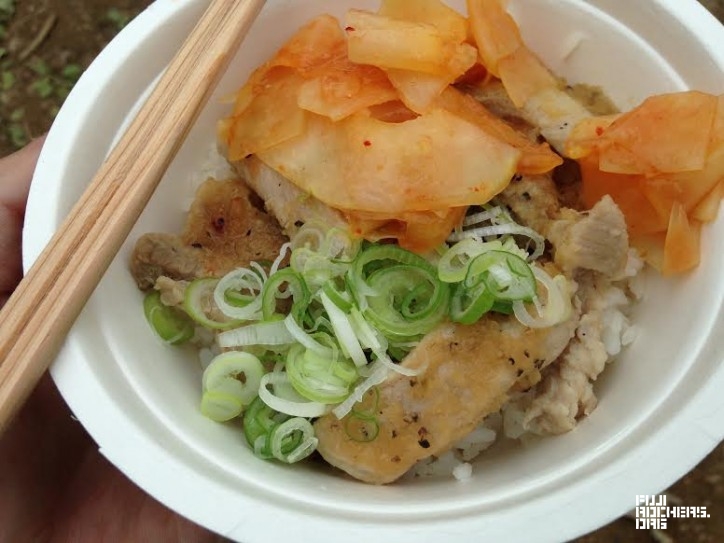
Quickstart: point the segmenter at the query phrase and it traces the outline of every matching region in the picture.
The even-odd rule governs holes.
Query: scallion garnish
[[[450,308],[450,320],[464,324],[472,324],[478,320],[487,312],[493,310],[508,314],[512,312],[513,301],[530,302],[536,298],[537,286],[533,269],[518,253],[517,245],[512,251],[506,250],[506,244],[498,242],[482,242],[471,239],[467,239],[458,243],[440,258],[438,269],[440,277],[455,282]]]
[[[563,319],[571,307],[565,279],[549,277],[539,266],[529,263],[539,251],[538,242],[533,256],[517,246],[514,236],[522,233],[504,209],[490,208],[466,219],[465,227],[474,227],[460,241],[438,251],[433,261],[391,244],[361,244],[339,229],[326,230],[322,225],[305,225],[267,269],[253,262],[218,279],[198,279],[185,289],[184,309],[196,323],[217,332],[216,341],[220,349],[239,349],[216,355],[203,374],[201,412],[215,421],[226,421],[242,415],[246,440],[257,456],[291,463],[310,455],[317,443],[311,421],[330,412],[341,419],[350,438],[363,443],[377,438],[380,430],[377,414],[380,384],[394,371],[410,377],[422,372],[399,363],[422,337],[446,319],[471,325],[489,311],[512,313],[527,326],[550,326]],[[181,311],[163,306],[157,292],[146,301],[148,318],[166,340],[181,341],[193,335],[194,325]],[[548,293],[543,303],[537,298],[537,283],[542,283]],[[531,315],[526,305],[532,302],[539,310],[538,318]],[[291,249],[290,266],[281,267]]]
[[[205,416],[217,422],[225,422],[237,417],[242,413],[244,406],[237,396],[225,392],[212,390],[210,391],[205,391],[202,395],[200,411]]]
[[[354,365],[348,360],[339,355],[335,356],[322,355],[315,351],[307,349],[300,345],[295,345],[289,351],[286,361],[286,374],[295,390],[304,397],[314,402],[325,404],[337,404],[347,398],[351,387],[358,380],[358,373]]]
[[[183,312],[173,307],[166,306],[161,300],[161,295],[159,291],[154,291],[146,295],[143,305],[146,318],[155,333],[165,342],[174,345],[178,345],[184,343],[189,340],[194,336],[194,324]]]
[[[286,463],[295,463],[309,456],[316,448],[318,441],[314,434],[314,429],[309,421],[301,417],[297,417],[288,420],[280,424],[273,428],[269,436],[269,448],[274,458]]]
[[[264,370],[263,366],[258,358],[249,353],[240,351],[229,351],[216,356],[207,367],[202,376],[202,411],[215,420],[228,420],[239,415],[245,406],[249,405],[257,396]],[[231,405],[239,405],[235,413]]]
[[[512,308],[517,319],[526,326],[533,328],[544,328],[553,326],[568,319],[572,311],[570,287],[566,278],[561,275],[552,277],[541,268],[535,267],[533,272],[537,281],[543,285],[547,292],[545,303],[541,304],[537,297],[534,301],[538,315],[537,317],[531,316],[524,302],[520,300],[512,302]]]
[[[260,295],[263,289],[264,283],[267,279],[267,275],[263,268],[255,262],[248,268],[240,268],[227,274],[219,280],[214,290],[214,301],[223,314],[230,318],[240,320],[260,320],[262,309],[262,299]],[[238,304],[228,302],[230,295],[249,297],[253,300],[241,308]]]
[[[361,415],[353,411],[347,418],[345,425],[345,432],[351,440],[361,442],[370,442],[375,440],[379,433],[379,424],[376,418],[372,416],[367,416]]]
[[[438,279],[436,268],[421,256],[392,245],[372,245],[361,252],[354,261],[348,275],[348,282],[359,308],[367,319],[387,338],[402,341],[418,338],[430,331],[446,317],[448,311],[449,297],[449,287]]]
[[[187,314],[197,323],[206,328],[214,330],[228,329],[239,326],[243,321],[229,318],[218,309],[214,300],[214,292],[219,280],[214,278],[201,278],[193,281],[187,286],[184,295],[183,307]],[[254,300],[247,297],[242,297],[238,292],[233,296],[227,296],[226,301],[236,307],[245,307]]]

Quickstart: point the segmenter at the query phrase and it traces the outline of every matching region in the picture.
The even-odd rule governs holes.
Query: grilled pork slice
[[[580,304],[581,317],[574,337],[558,360],[545,371],[539,384],[532,390],[516,397],[503,409],[507,427],[506,432],[510,437],[516,437],[525,431],[541,435],[559,434],[572,430],[581,418],[590,414],[598,405],[593,384],[606,366],[635,335],[627,315],[630,308],[627,280],[612,281],[600,272],[579,273],[576,280],[578,287],[576,295]],[[629,276],[634,276],[642,261],[630,262]]]
[[[508,95],[502,83],[497,81],[486,84],[482,86],[474,85],[460,87],[461,91],[473,97],[492,113],[496,116],[504,120],[533,141],[537,140],[541,135],[540,128],[535,125],[530,119],[526,118],[525,113],[514,104]]]
[[[165,233],[149,233],[141,236],[135,244],[131,259],[130,266],[131,273],[140,289],[145,290],[152,288],[159,276],[166,276],[175,280],[191,280],[204,275],[204,269],[201,251],[184,243],[179,236]]]
[[[626,222],[623,213],[609,196],[605,196],[589,212],[581,212],[560,206],[557,188],[550,175],[517,176],[496,199],[509,208],[521,223],[532,228],[548,239],[553,247],[555,263],[569,276],[577,269],[598,271],[608,277],[617,277],[624,271],[628,257],[629,244]]]
[[[275,217],[287,235],[292,237],[303,224],[310,221],[320,222],[331,227],[346,227],[347,223],[341,213],[328,206],[299,188],[286,178],[268,166],[254,155],[244,160],[234,163],[233,166],[241,178],[245,179],[254,192],[262,199],[268,212]]]
[[[362,481],[374,484],[386,484],[394,481],[406,472],[419,460],[445,452],[474,429],[486,415],[498,411],[507,400],[509,392],[516,382],[555,360],[567,345],[576,326],[577,316],[549,329],[529,329],[508,316],[489,316],[472,325],[444,324],[426,336],[401,364],[408,368],[422,370],[419,376],[409,378],[396,373],[380,385],[378,407],[375,414],[380,433],[371,441],[360,441],[349,429],[350,415],[339,420],[333,413],[316,420],[315,429],[319,441],[318,450],[326,461]]]
[[[612,278],[620,273],[625,265],[628,252],[628,237],[624,216],[611,198],[606,197],[587,213],[580,213],[560,205],[560,188],[554,183],[552,175],[517,176],[498,197],[499,201],[510,208],[522,224],[533,228],[549,240],[554,247],[556,264],[569,274],[578,268],[597,271]],[[533,114],[527,109],[516,108],[501,83],[493,83],[480,87],[471,87],[466,90],[493,112],[507,121],[534,140],[542,133],[550,143],[561,145],[561,134],[566,134],[589,109],[601,114],[615,112],[615,106],[596,88],[581,86],[571,89],[578,99],[583,99],[585,106],[580,104],[566,93],[554,93],[566,106],[560,110],[569,115],[565,127],[561,127],[557,139],[551,140],[549,132],[556,129],[555,123],[546,124],[547,117]]]
[[[516,176],[501,194],[496,197],[497,201],[509,208],[520,223],[531,228],[545,237],[546,232],[552,222],[558,218],[561,208],[555,183],[550,175],[538,175],[536,176]]]
[[[263,210],[263,204],[244,182],[236,180],[220,181],[209,179],[200,186],[188,215],[184,231],[181,236],[157,233],[145,234],[139,238],[132,254],[130,269],[140,289],[150,289],[161,275],[176,280],[191,280],[199,277],[220,276],[237,267],[247,265],[252,261],[274,260],[286,239],[276,221]]]
[[[566,273],[579,268],[597,271],[608,277],[617,277],[622,273],[627,261],[629,246],[627,228],[625,218],[620,209],[609,196],[604,196],[589,212],[581,213],[568,209],[562,210],[560,218],[552,223],[548,229],[546,235],[555,247],[555,261]]]
[[[463,89],[495,114],[509,122],[533,138],[541,136],[562,155],[564,155],[566,139],[576,124],[592,115],[604,115],[618,112],[617,108],[598,87],[578,84],[573,86],[554,87],[542,91],[528,101],[523,108],[517,108],[510,98],[501,82],[497,81],[480,86],[470,86]]]

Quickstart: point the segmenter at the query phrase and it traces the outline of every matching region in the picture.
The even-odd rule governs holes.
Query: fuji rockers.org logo
[[[662,530],[667,528],[667,520],[670,518],[711,518],[705,506],[667,506],[667,495],[636,495],[636,502],[635,514],[636,524],[636,529],[647,529]]]

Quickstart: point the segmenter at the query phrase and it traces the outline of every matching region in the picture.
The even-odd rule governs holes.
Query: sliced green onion
[[[363,348],[371,350],[376,353],[386,351],[388,347],[388,341],[381,333],[370,325],[364,317],[359,309],[353,307],[350,311],[350,321],[356,336]]]
[[[143,304],[146,318],[148,322],[154,331],[164,342],[174,345],[181,344],[191,339],[194,335],[194,324],[184,313],[173,307],[164,305],[161,300],[161,295],[159,291],[154,291],[145,296]]]
[[[259,359],[249,353],[237,351],[229,351],[216,356],[204,371],[202,378],[202,386],[204,391],[221,392],[236,397],[243,406],[250,404],[257,395],[264,372],[264,368]]]
[[[398,264],[414,266],[426,270],[433,269],[433,266],[423,258],[416,254],[394,245],[386,244],[381,245],[371,245],[359,253],[353,264],[350,273],[354,280],[354,285],[363,285],[370,272],[385,266],[392,264]],[[366,268],[372,264],[374,269]],[[373,293],[375,289],[370,289]]]
[[[218,334],[216,340],[220,348],[230,348],[252,346],[256,345],[267,346],[277,346],[290,345],[295,343],[295,338],[290,334],[284,321],[270,321],[250,324],[230,330],[224,331]]]
[[[287,268],[277,271],[272,274],[265,283],[262,292],[262,315],[264,320],[268,320],[277,315],[277,300],[282,299],[286,296],[291,295],[293,300],[292,307],[290,313],[297,319],[301,319],[311,299],[311,294],[304,280],[301,275],[290,268]],[[287,291],[284,293],[280,292],[280,287],[285,284],[287,285]]]
[[[272,264],[270,268],[269,275],[274,275],[279,269],[283,261],[286,256],[286,253],[290,251],[291,244],[288,242],[282,245],[280,249],[279,254]]]
[[[377,361],[372,364],[371,371],[368,377],[356,386],[348,398],[333,409],[334,415],[339,419],[344,418],[353,408],[356,403],[360,401],[370,389],[384,382],[389,374],[389,369],[383,364]]]
[[[483,281],[470,288],[466,287],[462,282],[455,285],[452,298],[450,305],[450,317],[453,322],[469,325],[473,324],[478,321],[481,317],[493,307],[495,299],[492,293],[487,287]]]
[[[405,265],[397,265],[380,269],[371,274],[368,283],[378,294],[367,298],[368,309],[363,313],[387,338],[402,341],[421,336],[432,330],[448,314],[449,290],[447,284],[440,282],[435,271],[431,266],[423,268]]]
[[[224,422],[232,419],[240,415],[244,409],[244,405],[236,395],[227,393],[222,391],[210,391],[205,391],[202,396],[200,412],[208,418],[217,422]]]
[[[532,301],[536,294],[536,279],[530,266],[520,257],[506,251],[492,250],[479,255],[470,263],[465,281],[465,287],[472,287],[483,281],[495,300],[504,301],[513,301],[517,300]]]
[[[270,447],[272,455],[277,459],[286,463],[295,463],[309,456],[317,448],[318,440],[314,434],[314,430],[310,422],[303,418],[297,417],[288,420],[280,424],[273,429],[270,435]]]
[[[455,244],[446,251],[440,258],[437,265],[438,269],[438,276],[440,280],[449,283],[453,283],[462,282],[466,277],[469,265],[472,260],[479,255],[487,251],[500,249],[504,246],[500,241],[482,242],[472,238],[467,238]]]
[[[245,307],[251,303],[256,299],[256,296],[250,295],[245,295],[241,293],[233,291],[227,291],[225,294],[226,301],[232,306],[241,308]]]
[[[293,315],[289,315],[283,320],[289,332],[295,340],[306,348],[318,353],[323,356],[327,356],[332,357],[334,354],[332,348],[324,345],[316,340],[313,336],[307,333],[296,321]]]
[[[324,308],[320,306],[319,308],[310,308],[305,316],[305,320],[304,323],[310,334],[323,333],[331,334],[333,329],[328,317],[324,311]]]
[[[302,398],[300,401],[296,401],[280,397],[269,390],[267,386],[279,384],[289,384],[289,379],[285,373],[268,373],[262,377],[261,384],[259,390],[259,396],[264,402],[267,405],[274,410],[288,415],[309,418],[314,418],[319,417],[327,413],[329,409],[328,405],[317,402],[306,401]]]
[[[261,316],[262,300],[260,295],[267,277],[265,271],[257,263],[252,262],[249,268],[240,268],[232,271],[219,280],[214,290],[214,301],[223,314],[233,319],[242,320],[258,320]],[[235,294],[254,299],[242,308],[228,302],[229,297]]]
[[[252,446],[255,455],[260,458],[266,460],[274,458],[271,452],[269,438],[269,434],[265,434],[259,436],[255,441]]]
[[[544,253],[545,247],[545,241],[544,237],[534,230],[528,227],[522,226],[514,222],[504,224],[500,224],[475,228],[458,232],[453,232],[447,240],[451,242],[458,242],[466,238],[483,239],[493,236],[516,235],[528,237],[534,242],[535,246],[534,252],[530,255],[529,259],[534,260]]]
[[[351,386],[358,379],[358,374],[354,365],[346,359],[340,358],[329,358],[310,350],[306,350],[299,345],[295,345],[288,353],[285,366],[288,379],[296,391],[306,399],[323,404],[338,404],[349,396]]]
[[[383,353],[375,358],[391,370],[395,372],[405,376],[412,377],[417,376],[424,372],[425,367],[421,367],[417,369],[412,369],[396,363],[391,359],[387,353]]]
[[[365,417],[370,418],[376,416],[377,411],[379,404],[379,388],[375,386],[369,389],[362,398],[362,399],[355,404],[352,409],[351,412],[361,417]]]
[[[351,237],[349,233],[339,228],[330,229],[325,225],[306,222],[292,240],[290,245],[293,249],[290,261],[291,268],[300,273],[306,282],[313,294],[328,281],[337,277],[343,276],[347,271],[350,263],[356,255],[359,249],[359,242]]]
[[[345,423],[345,432],[350,439],[357,442],[370,442],[375,440],[379,434],[379,425],[375,417],[367,417],[353,412],[349,414]]]
[[[291,246],[294,251],[301,248],[306,249],[332,260],[349,262],[355,258],[360,246],[360,241],[351,236],[348,231],[340,228],[330,228],[325,224],[309,222],[304,224],[291,240]]]
[[[350,314],[350,322],[359,341],[363,347],[372,350],[375,359],[395,372],[408,376],[415,376],[421,373],[423,369],[414,370],[395,363],[392,359],[394,348],[383,335],[369,324],[359,310],[353,308]],[[365,368],[361,368],[359,373],[364,374]],[[403,342],[399,345],[406,345],[411,343]]]
[[[292,254],[290,264],[292,269],[301,274],[311,291],[315,292],[320,288],[328,281],[334,278],[343,276],[349,268],[349,264],[332,260],[327,256],[318,253],[306,248],[298,248]]]
[[[339,290],[335,284],[334,279],[326,281],[322,286],[322,290],[327,296],[338,308],[347,313],[352,309],[353,303],[350,294],[344,290]]]
[[[319,251],[323,244],[326,236],[327,226],[317,221],[308,221],[293,236],[290,243],[293,251],[299,248],[305,248],[315,252]]]
[[[185,289],[183,306],[185,310],[192,319],[199,324],[207,328],[217,330],[230,328],[238,325],[244,321],[238,320],[231,320],[222,314],[220,321],[211,317],[215,310],[214,292],[219,280],[213,278],[201,278],[191,282]],[[239,298],[234,298],[228,302],[237,307],[241,307]]]
[[[544,328],[554,326],[570,318],[572,309],[569,284],[565,277],[558,275],[553,278],[541,268],[534,266],[533,272],[538,282],[542,284],[547,292],[546,304],[542,307],[537,303],[538,317],[531,316],[523,301],[514,301],[512,305],[515,316],[522,324],[531,328]],[[533,302],[539,302],[536,297]]]
[[[507,245],[511,242],[515,247],[515,251],[509,246],[504,249],[513,252],[522,252],[521,256],[526,260],[533,261],[543,254],[545,247],[545,240],[540,234],[529,228],[516,223],[508,209],[502,206],[493,207],[489,205],[483,205],[484,211],[467,216],[463,221],[463,229],[457,229],[447,240],[453,242],[469,238],[489,241],[492,236]],[[529,256],[527,250],[519,249],[513,236],[521,236],[528,237],[535,245],[533,252]],[[491,224],[485,225],[486,221]]]
[[[257,397],[245,411],[243,419],[243,428],[245,437],[248,443],[258,456],[262,458],[267,459],[272,457],[268,441],[268,438],[274,428],[281,423],[288,420],[289,416],[275,411],[264,403],[260,397]],[[262,445],[257,450],[257,444]]]
[[[489,221],[494,221],[502,215],[507,215],[506,211],[500,206],[496,206],[480,212],[469,215],[466,216],[463,221],[463,227],[474,226]]]
[[[513,303],[509,301],[502,301],[496,300],[493,305],[490,311],[499,313],[507,315],[513,315],[514,311],[513,310]]]
[[[468,325],[476,322],[488,311],[496,309],[508,314],[512,309],[512,302],[516,300],[532,301],[536,294],[536,281],[531,267],[520,257],[510,252],[499,250],[488,250],[473,258],[467,265],[467,273],[464,281],[455,285],[450,306],[450,316],[453,321]]]
[[[402,345],[406,345],[404,343],[400,344],[392,343],[388,346],[387,352],[393,361],[401,362],[408,355],[412,348],[406,348]]]
[[[534,252],[533,254],[529,254],[527,250],[520,247],[513,236],[506,236],[501,238],[502,244],[501,250],[511,253],[518,256],[527,262],[531,262],[535,260],[539,257],[541,253]]]
[[[274,383],[272,388],[274,395],[283,400],[287,400],[293,402],[304,402],[308,399],[300,395],[291,383],[285,370],[286,359],[288,355],[288,352],[283,354],[283,359],[280,364],[276,365],[273,373],[277,374],[284,375],[286,379],[277,381]]]
[[[332,259],[335,263],[351,263],[359,252],[361,245],[361,240],[357,238],[352,237],[348,231],[338,228],[332,228],[327,233],[321,250]]]
[[[323,291],[321,295],[321,300],[327,313],[335,335],[344,354],[353,360],[354,364],[359,368],[367,364],[367,359],[363,351],[359,341],[347,316],[341,309],[330,300],[330,299]]]
[[[369,318],[373,325],[389,339],[405,341],[427,333],[444,318],[447,313],[449,298],[449,288],[438,280],[436,268],[423,258],[411,252],[392,245],[372,245],[359,253],[347,275],[347,283],[365,317]]]

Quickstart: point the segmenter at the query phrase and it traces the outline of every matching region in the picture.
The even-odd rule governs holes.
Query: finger
[[[0,308],[9,293],[13,291],[22,277],[22,258],[21,253],[23,217],[31,180],[44,139],[43,137],[32,142],[22,150],[0,160],[0,296]]]
[[[21,247],[22,241],[22,217],[18,212],[5,206],[0,203],[0,293],[7,294],[11,293],[17,285],[22,277]]]
[[[67,488],[62,503],[58,504],[55,514],[51,542],[94,543],[100,541],[152,541],[156,543],[214,543],[220,540],[218,536],[177,515],[137,487],[95,450],[88,450],[80,468],[75,475],[74,484]]]
[[[45,135],[35,140],[19,151],[0,160],[0,203],[22,214],[24,211],[27,200],[30,184],[42,146],[45,140]]]
[[[86,451],[97,448],[78,422],[73,420],[69,411],[52,381],[46,373],[25,405],[0,439],[0,517],[0,541],[6,542],[25,541],[47,541],[40,534],[52,529],[52,518],[58,505],[82,464]]]

